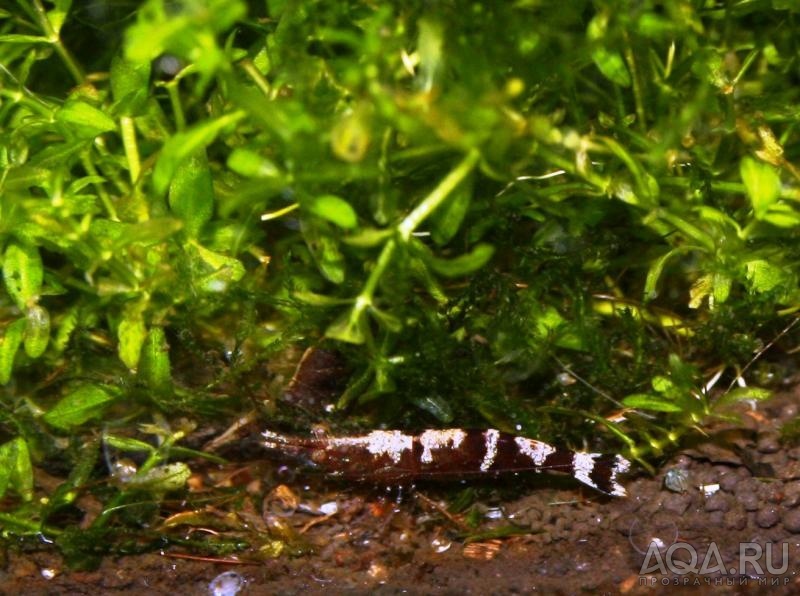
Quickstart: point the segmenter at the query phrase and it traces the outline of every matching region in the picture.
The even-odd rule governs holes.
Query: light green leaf
[[[43,275],[43,265],[38,249],[33,245],[15,243],[10,244],[6,249],[3,259],[3,272],[5,284],[9,294],[21,310],[25,310],[29,304],[35,303],[41,291]]]
[[[231,154],[228,159],[227,164],[230,169],[240,175],[248,178],[265,179],[282,178],[282,173],[278,167],[270,160],[256,152],[241,148],[237,148]]]
[[[763,219],[770,208],[779,198],[781,187],[780,177],[775,167],[769,164],[745,155],[740,164],[740,174],[757,219]]]
[[[776,266],[768,261],[761,259],[756,259],[745,263],[746,275],[751,287],[751,290],[757,293],[765,293],[783,285],[788,284],[791,276],[784,268]]]
[[[682,411],[680,407],[671,401],[669,401],[660,396],[656,396],[651,394],[633,394],[626,397],[622,400],[623,405],[630,408],[670,413],[678,413]]]
[[[357,344],[364,344],[368,335],[368,328],[365,314],[363,309],[358,309],[354,307],[350,309],[342,315],[332,324],[328,328],[325,333],[326,337],[348,343]]]
[[[4,35],[0,35],[0,43],[21,43],[25,44],[36,43],[42,43],[47,44],[51,43],[47,37],[21,34],[6,34]]]
[[[644,300],[649,301],[654,299],[658,296],[657,285],[667,261],[681,252],[685,252],[686,248],[678,247],[668,251],[653,261],[650,266],[646,278],[644,290]]]
[[[9,382],[13,369],[14,358],[23,340],[27,319],[21,318],[8,325],[3,332],[0,342],[0,385],[4,385]]]
[[[301,221],[301,228],[302,234],[320,272],[329,281],[336,284],[344,283],[345,278],[345,259],[339,249],[337,239],[325,228],[330,226],[318,225],[325,222]]]
[[[200,150],[184,160],[177,166],[169,188],[169,203],[171,210],[184,221],[186,232],[190,238],[196,238],[205,224],[212,218],[215,199],[212,178],[205,150]]]
[[[210,293],[224,292],[232,283],[241,280],[245,273],[245,268],[240,261],[232,257],[211,251],[194,242],[189,245],[188,250],[196,260],[202,263],[201,269],[210,270],[210,272],[199,277],[196,282],[201,290]]]
[[[127,306],[124,310],[122,319],[119,324],[117,332],[118,342],[118,354],[123,363],[131,370],[135,370],[138,364],[142,348],[147,332],[143,316],[143,305],[139,303],[134,303]]]
[[[714,408],[721,407],[748,400],[752,400],[763,401],[771,396],[772,392],[766,389],[755,387],[738,387],[723,395],[713,403]]]
[[[151,71],[151,61],[132,62],[120,54],[112,58],[110,73],[110,85],[114,99],[117,103],[125,102],[125,113],[136,113],[143,108],[147,95],[144,91],[148,89]]]
[[[793,228],[800,225],[800,213],[791,205],[777,202],[770,205],[768,211],[761,216],[762,221],[781,228]]]
[[[492,257],[495,249],[492,245],[481,243],[468,253],[451,259],[444,259],[427,255],[423,257],[430,268],[440,275],[447,277],[460,277],[474,272],[483,267]]]
[[[604,47],[597,47],[591,53],[592,60],[603,75],[612,82],[623,87],[629,87],[631,84],[631,78],[622,56],[619,52],[612,51]]]
[[[126,487],[155,492],[168,492],[182,489],[191,475],[191,471],[187,464],[180,462],[175,462],[152,468],[142,473],[138,473],[125,481]]]
[[[66,102],[55,114],[56,121],[69,126],[78,137],[90,139],[103,133],[116,130],[117,126],[115,121],[104,112],[81,100],[71,99]]]
[[[141,353],[141,358],[139,364],[138,376],[150,390],[159,395],[165,395],[171,391],[172,385],[171,370],[169,356],[169,347],[162,327],[153,327],[149,331]]]
[[[19,436],[0,446],[0,499],[11,488],[26,501],[30,501],[33,496],[33,473],[28,446],[25,440]]]
[[[47,347],[50,335],[50,316],[48,310],[38,305],[33,305],[27,310],[24,346],[26,354],[31,358],[37,358],[43,354]]]
[[[90,419],[100,415],[105,408],[114,398],[110,392],[99,385],[88,384],[82,386],[66,395],[51,409],[43,417],[44,421],[57,429],[68,430],[85,422]]]
[[[186,159],[204,149],[213,142],[216,138],[225,128],[233,125],[246,116],[244,111],[239,110],[214,119],[205,120],[193,127],[183,132],[177,133],[164,144],[153,174],[153,183],[157,193],[162,194],[166,191],[179,165]]]
[[[332,195],[322,195],[304,201],[303,205],[312,213],[335,224],[340,227],[346,229],[352,229],[357,227],[358,223],[357,214],[347,201],[339,197]]]

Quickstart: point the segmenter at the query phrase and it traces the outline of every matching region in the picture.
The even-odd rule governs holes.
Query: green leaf
[[[600,71],[607,79],[616,84],[623,87],[629,87],[631,84],[631,78],[622,56],[619,52],[612,51],[604,47],[597,47],[591,53],[591,57],[594,63]]]
[[[213,142],[220,133],[226,128],[233,125],[245,117],[246,113],[242,111],[235,111],[215,119],[206,120],[183,132],[177,133],[164,144],[153,174],[153,185],[158,194],[163,194],[167,189],[180,164],[186,159],[204,149]]]
[[[324,195],[313,197],[308,200],[303,202],[303,205],[312,213],[344,229],[353,229],[357,227],[358,223],[357,214],[347,201],[339,197],[332,195]]]
[[[150,329],[143,347],[139,364],[138,377],[145,385],[149,389],[158,395],[162,396],[171,392],[172,386],[171,370],[169,356],[169,347],[167,343],[163,328],[158,326]]]
[[[352,234],[347,236],[342,239],[345,244],[361,248],[369,248],[380,245],[390,238],[395,232],[391,229],[362,228]]]
[[[26,354],[31,358],[37,358],[43,354],[47,347],[50,335],[50,316],[48,311],[44,308],[38,305],[33,305],[27,310],[24,346]]]
[[[18,43],[22,44],[41,43],[47,44],[51,43],[48,37],[30,35],[20,34],[6,34],[4,35],[0,35],[0,43]]]
[[[43,416],[44,421],[56,428],[63,430],[68,430],[89,420],[100,415],[110,402],[114,400],[114,396],[106,389],[98,385],[88,384],[82,386],[66,395],[52,408]]]
[[[678,413],[682,411],[680,407],[671,401],[667,400],[660,396],[656,396],[651,394],[632,394],[624,398],[622,402],[626,407],[638,409],[670,413]]]
[[[363,310],[353,307],[343,314],[332,324],[328,328],[325,333],[326,337],[347,343],[358,344],[364,344],[368,335],[368,329],[366,317]]]
[[[182,489],[191,475],[191,471],[187,464],[180,462],[175,462],[152,468],[142,473],[138,473],[124,482],[126,487],[160,493],[174,491]]]
[[[133,62],[127,59],[122,55],[117,55],[112,59],[110,73],[110,84],[112,93],[116,103],[125,102],[126,113],[133,114],[140,112],[144,107],[147,96],[146,92],[149,85],[151,70],[151,61]]]
[[[668,251],[653,261],[652,262],[648,271],[643,292],[645,301],[649,301],[654,299],[658,296],[657,285],[663,271],[664,267],[669,259],[678,254],[687,250],[681,246]]]
[[[779,174],[774,166],[746,155],[740,162],[740,174],[757,219],[762,219],[778,199],[781,191],[781,184]]]
[[[751,400],[762,401],[770,397],[773,393],[766,389],[755,387],[738,387],[720,396],[713,404],[713,408],[723,407],[743,401]]]
[[[483,267],[492,257],[495,249],[492,245],[481,243],[476,246],[471,252],[451,259],[442,259],[428,254],[423,257],[432,270],[441,275],[447,277],[460,277],[474,272]]]
[[[116,122],[102,111],[83,101],[75,99],[70,99],[56,112],[55,117],[57,121],[68,126],[78,137],[91,139],[103,133],[113,131],[117,128]]]
[[[103,436],[103,442],[108,445],[116,449],[124,451],[141,452],[150,454],[155,453],[156,449],[150,444],[140,440],[128,437],[121,437],[113,435],[105,434]]]
[[[169,187],[169,203],[171,210],[183,220],[186,232],[190,238],[197,238],[204,225],[212,218],[215,199],[212,178],[207,158],[204,150],[200,150],[181,162],[177,167]]]
[[[771,204],[768,211],[762,215],[761,219],[765,222],[780,228],[793,228],[800,225],[800,213],[791,205],[779,202]]]
[[[232,152],[227,161],[227,164],[230,169],[238,174],[247,178],[268,179],[281,178],[283,174],[277,166],[270,160],[256,152],[241,148],[237,148]]]
[[[750,283],[751,290],[757,293],[765,293],[781,286],[788,286],[791,278],[791,273],[784,268],[775,265],[763,259],[756,259],[745,263],[745,269],[747,278]]]
[[[19,308],[23,310],[29,305],[36,302],[41,291],[43,275],[43,267],[41,258],[37,248],[28,244],[12,243],[7,247],[3,259],[3,272],[5,284],[8,292]]]
[[[117,331],[118,343],[118,354],[123,363],[130,369],[134,370],[137,368],[147,331],[143,316],[143,304],[137,302],[127,305],[123,312],[123,317],[119,324]]]
[[[28,446],[25,440],[19,436],[0,446],[0,499],[11,488],[26,501],[30,501],[33,496],[33,471]]]
[[[469,175],[453,190],[444,203],[435,210],[430,218],[431,226],[431,236],[436,244],[442,246],[451,240],[460,228],[469,207],[473,193],[473,184],[474,176]]]
[[[345,278],[345,259],[338,247],[338,240],[323,226],[311,221],[301,221],[301,228],[302,234],[320,272],[329,281],[336,284],[344,283]]]
[[[213,293],[223,292],[233,283],[243,279],[246,270],[240,261],[232,257],[211,251],[194,242],[188,246],[188,251],[201,265],[200,270],[211,271],[196,278],[195,282],[203,292]]]
[[[27,323],[27,319],[23,318],[15,321],[6,327],[0,340],[0,385],[4,385],[9,382],[13,369],[14,358],[23,340]]]

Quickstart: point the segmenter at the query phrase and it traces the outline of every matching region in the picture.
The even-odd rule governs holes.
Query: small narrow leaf
[[[51,409],[42,418],[53,427],[64,430],[68,430],[85,422],[90,419],[100,415],[105,408],[115,397],[108,390],[98,385],[89,384],[82,386],[66,395]]]
[[[631,408],[670,413],[678,413],[682,411],[680,407],[671,401],[666,400],[662,397],[649,394],[635,394],[625,397],[622,401],[623,405]]]
[[[424,258],[432,270],[441,275],[447,277],[458,277],[470,274],[476,271],[482,267],[490,260],[494,253],[494,247],[488,244],[483,243],[477,245],[471,252],[451,259],[443,259],[427,255]]]

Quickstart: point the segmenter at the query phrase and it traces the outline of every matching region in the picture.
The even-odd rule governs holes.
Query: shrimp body
[[[420,479],[443,479],[525,472],[563,472],[571,475],[580,482],[608,495],[626,496],[625,488],[619,483],[618,476],[630,470],[630,462],[621,456],[574,451],[553,446],[543,442],[494,430],[455,429],[427,430],[416,436],[395,430],[376,430],[364,435],[338,437],[318,436],[308,438],[283,435],[267,430],[263,434],[266,449],[300,459],[314,467],[338,476],[360,480],[382,482],[396,482]]]

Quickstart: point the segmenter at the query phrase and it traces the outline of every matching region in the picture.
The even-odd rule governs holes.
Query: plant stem
[[[477,149],[471,149],[461,161],[422,201],[411,213],[404,218],[396,228],[397,236],[388,240],[384,246],[364,286],[356,299],[353,311],[354,318],[360,316],[363,311],[372,304],[373,297],[379,281],[391,262],[398,245],[398,241],[405,243],[410,239],[413,232],[452,192],[474,168],[479,161],[480,153]]]
[[[139,178],[141,167],[133,118],[124,115],[120,120],[123,144],[129,168],[129,172],[131,183],[135,186]]]
[[[407,241],[416,228],[440,205],[474,168],[480,157],[478,149],[472,149],[462,160],[437,186],[398,226],[398,231],[402,240]]]
[[[78,64],[64,45],[61,40],[58,32],[56,32],[40,0],[32,0],[32,1],[39,24],[47,38],[55,48],[71,75],[78,84],[83,84],[85,81],[85,76]]]

